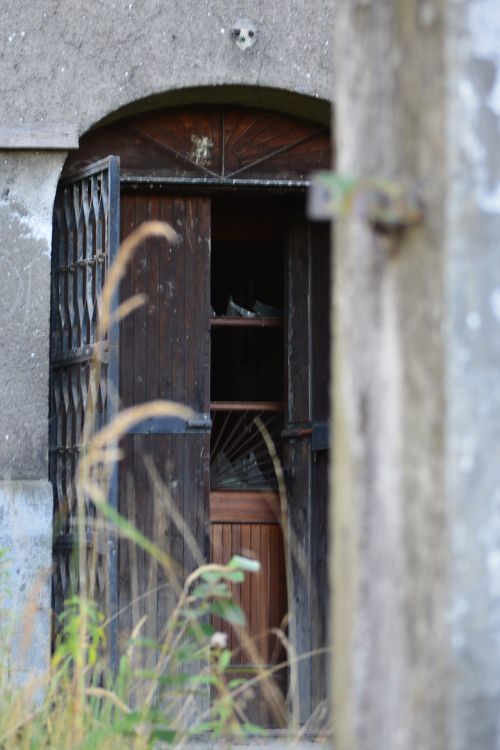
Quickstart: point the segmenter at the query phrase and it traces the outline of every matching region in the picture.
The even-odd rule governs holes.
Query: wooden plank
[[[131,569],[130,544],[128,540],[120,537],[118,547],[118,600],[119,610],[118,627],[119,653],[123,655],[132,630],[131,589],[130,573]],[[123,458],[120,464],[119,483],[119,511],[122,516],[133,522],[134,514],[131,504],[133,499],[133,486],[134,464],[133,437],[127,437],[122,442],[120,447],[124,454]]]
[[[250,638],[250,622],[251,600],[251,584],[252,576],[247,574],[241,588],[241,607],[246,616],[245,636]],[[248,557],[252,557],[251,546],[251,524],[242,524],[241,529],[241,555]],[[251,660],[245,649],[242,649],[240,663],[247,663]]]
[[[330,246],[329,225],[314,224],[311,229],[311,265],[312,331],[312,418],[315,423],[329,421],[330,329]],[[328,450],[314,452],[311,468],[311,507],[310,530],[312,541],[310,552],[311,578],[311,609],[317,614],[311,621],[311,650],[320,649],[327,645],[327,631],[329,596],[329,586],[327,562],[328,556],[328,536],[325,530],[328,529]],[[326,672],[324,668],[324,655],[311,658],[311,708],[312,712],[327,697]]]
[[[185,198],[185,224],[182,230],[185,238],[184,313],[184,332],[185,402],[199,413],[207,413],[209,402],[209,278],[210,204],[207,198]],[[184,477],[186,503],[184,515],[185,522],[195,538],[198,546],[199,556],[195,559],[189,549],[185,549],[185,573],[189,572],[197,566],[204,553],[205,511],[208,506],[208,478],[203,466],[208,462],[209,436],[205,434],[186,435],[185,445],[188,452],[186,459],[187,472]]]
[[[315,223],[311,227],[311,339],[312,367],[312,419],[316,422],[329,422],[330,345],[330,232],[329,225]]]
[[[259,641],[262,660],[266,665],[270,660],[270,635],[269,630],[273,625],[270,620],[271,577],[270,562],[270,524],[263,524],[260,528],[260,537],[261,589],[259,620],[259,630],[261,637]]]
[[[172,206],[172,225],[179,234],[179,242],[169,250],[169,307],[168,305],[169,321],[168,329],[161,335],[168,335],[171,339],[170,357],[171,377],[171,392],[169,398],[180,403],[185,403],[185,318],[184,314],[185,300],[185,262],[186,248],[185,217],[186,213],[185,202],[182,198],[174,198]],[[170,445],[171,483],[172,499],[178,514],[185,519],[185,502],[192,502],[192,498],[186,498],[184,484],[185,470],[190,471],[185,462],[185,441],[183,436],[172,437]],[[185,572],[184,547],[183,531],[173,524],[171,528],[172,554],[175,561],[181,567],[183,577]]]
[[[152,401],[158,398],[159,349],[158,342],[160,336],[158,295],[159,277],[159,238],[149,237],[146,243],[146,278],[145,282],[146,294],[145,310],[146,314],[146,360],[145,401]],[[145,555],[145,589],[147,593],[144,602],[147,618],[144,630],[145,636],[157,640],[158,630],[158,604],[157,600],[158,582],[158,563],[152,555]],[[158,522],[159,510],[156,503],[160,501],[154,490],[148,475],[146,472],[145,485],[144,529],[146,535],[154,544],[158,545]],[[149,435],[145,441],[145,457],[151,458],[157,467],[158,458],[158,437]],[[159,220],[159,196],[148,196],[147,201],[147,220]],[[150,649],[146,662],[147,666],[154,667],[155,653]]]
[[[132,566],[130,542],[122,538],[119,542],[119,648],[122,655],[132,631],[132,609],[131,574]],[[120,401],[124,408],[132,405],[134,401],[134,315],[129,315],[120,323]],[[135,521],[135,513],[132,506],[134,489],[134,449],[132,437],[126,437],[122,442],[121,446],[125,453],[119,469],[119,512],[131,521]],[[121,206],[121,240],[127,237],[135,226],[135,198],[131,196],[123,196]],[[133,294],[133,279],[132,266],[129,265],[121,284],[120,297],[123,302]]]
[[[134,314],[135,321],[134,342],[134,404],[143,403],[146,399],[147,355],[147,308],[143,305],[136,310]],[[134,439],[135,516],[134,521],[137,529],[147,534],[145,510],[148,483],[144,461],[147,436],[135,435]],[[135,294],[146,294],[147,288],[147,243],[143,243],[136,251],[133,260],[133,290]],[[133,575],[137,574],[139,599],[136,606],[136,610],[141,618],[147,614],[146,599],[143,595],[147,587],[147,555],[141,548],[135,548],[136,570]],[[135,222],[136,226],[147,220],[148,215],[147,198],[137,195],[135,203]]]
[[[279,412],[284,410],[284,404],[280,402],[248,402],[212,401],[209,408],[213,411],[262,411]]]
[[[261,643],[258,638],[260,634],[260,609],[262,605],[261,596],[262,596],[261,585],[262,575],[260,571],[257,573],[253,573],[251,577],[251,596],[249,616],[250,629],[250,636],[260,653]],[[260,534],[260,525],[256,524],[250,525],[250,541],[252,557],[260,561],[261,557]]]
[[[211,561],[216,564],[222,564],[223,560],[222,545],[222,524],[214,524],[211,528]],[[212,619],[212,624],[216,631],[221,631],[221,618],[215,615]]]
[[[232,556],[232,542],[231,525],[223,523],[222,526],[222,564],[227,564]],[[228,644],[229,648],[232,648],[232,627],[227,621],[223,621],[221,628],[228,636]]]
[[[297,425],[308,424],[311,418],[311,288],[310,229],[306,221],[299,218],[291,222],[289,231],[287,265],[287,397],[285,433]],[[311,526],[311,464],[310,437],[288,438],[284,443],[284,462],[287,475],[289,535],[288,564],[291,572],[292,590],[288,592],[290,618],[290,636],[297,655],[308,654],[311,648]],[[311,665],[309,659],[304,659],[297,664],[297,675],[301,721],[306,721],[311,713]]]
[[[224,491],[210,491],[210,522],[239,523],[279,523],[281,515],[280,501],[279,494],[275,492],[259,492],[255,491],[237,492]]]
[[[240,643],[241,645],[241,626],[235,626],[232,631],[232,643],[231,648],[235,653],[233,656],[232,663],[237,664],[241,663],[241,656],[242,658]],[[241,524],[233,524],[231,527],[231,555],[241,555]],[[241,592],[242,588],[241,584],[233,584],[231,588],[233,593],[233,600],[235,604],[241,607]]]
[[[65,123],[32,123],[20,125],[10,126],[0,126],[0,149],[19,149],[60,150],[74,150],[79,148],[79,137],[77,125]]]
[[[250,318],[238,317],[217,316],[210,319],[210,327],[220,327],[253,328],[281,328],[284,326],[284,322],[282,318],[276,318],[254,317]]]
[[[281,620],[284,614],[281,610],[280,591],[280,579],[279,572],[281,564],[279,538],[281,535],[281,527],[270,526],[269,555],[270,581],[270,589],[269,616],[270,626],[278,628],[281,626]],[[279,650],[276,637],[272,636],[270,639],[269,649],[270,647],[269,659],[270,663],[276,663],[278,658]]]
[[[158,312],[159,317],[158,360],[158,399],[168,399],[172,398],[172,338],[169,326],[172,301],[172,287],[171,278],[172,250],[164,241],[158,248],[159,269]],[[161,513],[161,547],[174,560],[172,527],[173,523],[168,509],[171,491],[172,455],[170,435],[163,435],[158,437],[158,470],[165,486],[165,492],[169,497],[164,499],[164,506]],[[158,577],[158,617],[163,619],[163,624],[157,623],[160,634],[177,601],[175,580],[161,567]],[[162,195],[160,198],[159,219],[172,225],[172,197]]]

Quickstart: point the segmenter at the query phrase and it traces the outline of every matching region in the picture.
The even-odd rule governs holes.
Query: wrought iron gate
[[[56,613],[60,612],[66,598],[79,589],[78,567],[75,554],[77,539],[77,486],[75,478],[79,457],[84,449],[83,430],[86,414],[92,409],[96,428],[109,421],[117,407],[118,387],[118,324],[111,328],[105,339],[97,340],[101,310],[101,297],[109,266],[113,261],[119,245],[119,221],[120,181],[118,157],[110,156],[61,181],[55,203],[53,237],[51,319],[50,446],[50,477],[54,490],[54,544],[53,605]],[[92,580],[88,582],[95,596],[108,615],[117,611],[117,545],[112,533],[94,533],[95,511],[87,500],[86,531],[87,549],[94,560]],[[117,648],[113,625],[108,635],[112,660]],[[98,378],[91,377],[92,361],[97,356],[100,361],[100,374]],[[116,481],[112,477],[109,501],[116,506]]]

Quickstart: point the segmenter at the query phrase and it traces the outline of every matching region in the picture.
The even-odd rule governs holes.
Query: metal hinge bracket
[[[308,194],[308,217],[313,220],[333,220],[353,216],[363,219],[371,224],[377,231],[388,232],[395,231],[421,223],[423,219],[423,204],[417,190],[408,188],[398,183],[382,179],[356,178],[327,171],[313,173]]]

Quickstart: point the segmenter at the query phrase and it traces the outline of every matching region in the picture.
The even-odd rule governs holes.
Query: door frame
[[[182,169],[172,168],[160,174],[151,169],[138,170],[126,167],[120,175],[120,193],[147,190],[203,195],[215,195],[223,192],[244,191],[257,191],[261,194],[304,194],[310,184],[306,173],[309,169],[307,146],[314,144],[316,163],[311,166],[330,167],[331,154],[324,145],[326,139],[331,146],[328,128],[311,123],[309,135],[291,140],[284,149],[274,147],[271,156],[254,162],[262,172],[261,176],[250,175],[247,168],[247,176],[232,174],[209,174],[203,165],[188,166],[187,171],[191,170],[191,174],[184,174]],[[115,131],[120,135],[123,122],[119,121],[88,134],[82,138],[79,151],[72,153],[66,163],[64,173],[66,177],[90,161],[94,162],[105,153],[119,153],[123,165],[131,153],[123,139],[114,140]],[[280,162],[286,149],[298,149],[297,156],[299,167],[296,174],[289,173],[286,178],[279,177],[279,172],[265,174],[265,168],[274,160]],[[306,122],[287,115],[280,115],[263,110],[254,110],[256,119],[270,117],[281,124],[286,120]],[[205,108],[222,109],[224,122],[224,105],[202,105],[177,109],[198,111]],[[308,717],[311,707],[311,699],[304,696],[304,718]],[[176,151],[177,162],[187,166],[186,155]],[[315,435],[312,427],[307,439],[312,442],[321,438],[320,431]],[[133,127],[149,115],[128,119],[133,121]],[[292,440],[300,439],[298,435],[289,435]],[[172,152],[167,145],[162,153]],[[249,108],[238,108],[244,113]],[[289,602],[294,592],[289,591]],[[322,444],[320,449],[326,449],[326,445]],[[234,109],[227,104],[228,111]],[[172,113],[173,107],[166,114]]]

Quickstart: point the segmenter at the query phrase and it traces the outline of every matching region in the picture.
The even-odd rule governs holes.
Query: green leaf
[[[221,574],[220,572],[210,571],[203,571],[200,575],[201,578],[206,581],[210,583],[217,583],[221,578]]]
[[[239,555],[233,556],[228,564],[228,568],[237,569],[250,572],[256,572],[260,571],[261,567],[260,562],[257,560],[244,557]]]
[[[225,671],[230,664],[231,660],[231,651],[228,649],[224,649],[221,653],[218,661],[220,671]]]
[[[242,570],[231,570],[224,573],[224,579],[228,580],[234,583],[241,583],[245,580],[245,576]]]
[[[211,624],[202,622],[197,624],[197,626],[189,626],[186,631],[186,635],[191,638],[194,638],[198,640],[200,635],[210,638],[215,632],[215,628]]]
[[[213,614],[218,615],[231,624],[244,626],[246,621],[245,616],[241,608],[237,605],[229,601],[214,601],[211,608]]]
[[[174,743],[177,737],[177,732],[173,729],[154,729],[150,735],[150,741],[162,741],[170,744]]]
[[[217,684],[217,680],[215,676],[210,674],[199,674],[190,677],[190,682],[194,684],[202,684],[215,685]]]
[[[210,584],[204,583],[199,585],[193,590],[192,594],[193,598],[204,599],[211,597],[230,597],[231,593],[226,584],[222,583]]]

